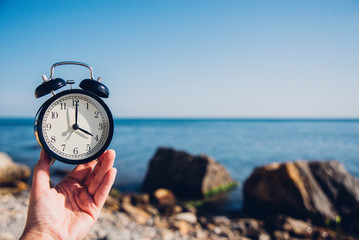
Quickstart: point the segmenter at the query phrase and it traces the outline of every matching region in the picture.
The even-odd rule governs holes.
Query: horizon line
[[[140,117],[139,116],[135,117],[134,116],[120,117],[114,116],[113,119],[116,120],[324,120],[346,120],[359,121],[359,117],[244,117],[215,117],[211,116],[199,117],[188,116],[184,117],[173,116],[169,116],[155,117],[157,116],[149,117],[146,116]],[[34,117],[24,116],[0,116],[0,120],[23,119],[34,119]]]

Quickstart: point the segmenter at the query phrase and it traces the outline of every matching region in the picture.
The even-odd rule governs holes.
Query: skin
[[[114,182],[117,170],[113,166],[115,158],[115,152],[112,150],[108,150],[99,157],[100,165],[95,160],[85,164],[81,164],[75,167],[69,175],[53,188],[50,187],[50,183],[49,166],[50,160],[46,152],[43,149],[40,154],[40,158],[34,169],[33,180],[30,196],[27,220],[23,234],[20,239],[83,239],[97,219]]]

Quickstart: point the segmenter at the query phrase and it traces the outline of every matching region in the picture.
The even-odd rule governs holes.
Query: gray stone
[[[359,181],[345,170],[343,165],[336,161],[295,161],[297,162],[275,163],[256,168],[244,184],[243,192],[244,198],[244,203],[243,208],[245,212],[263,215],[278,214],[282,213],[288,215],[301,218],[310,218],[316,221],[337,220],[338,216],[359,219]]]
[[[212,158],[205,155],[194,156],[185,152],[179,151],[169,148],[159,148],[156,153],[150,161],[148,170],[142,186],[143,191],[151,193],[158,188],[164,188],[173,191],[178,198],[201,198],[205,196],[209,193],[228,186],[234,186],[235,182],[231,177],[226,169]]]

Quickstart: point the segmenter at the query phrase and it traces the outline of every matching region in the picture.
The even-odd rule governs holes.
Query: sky
[[[359,1],[296,0],[280,1],[181,0],[81,1],[20,1],[0,0],[0,72],[1,76],[0,99],[0,117],[34,117],[37,110],[51,95],[36,99],[34,95],[35,88],[42,83],[41,75],[49,76],[52,63],[70,60],[84,62],[93,67],[95,78],[99,76],[110,91],[110,98],[105,100],[115,117],[126,118],[187,118],[359,118]],[[89,70],[76,66],[61,66],[55,69],[55,77],[74,80],[78,83],[89,76]]]

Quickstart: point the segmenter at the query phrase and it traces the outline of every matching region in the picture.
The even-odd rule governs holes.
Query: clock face
[[[81,90],[70,90],[59,96],[55,95],[55,100],[50,99],[49,103],[45,104],[39,115],[38,132],[41,144],[55,159],[65,162],[74,163],[87,162],[96,158],[107,148],[111,140],[113,131],[113,120],[109,110],[102,100],[95,96]]]

